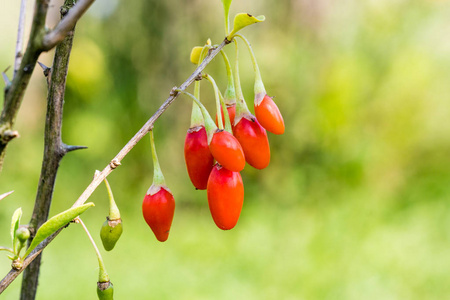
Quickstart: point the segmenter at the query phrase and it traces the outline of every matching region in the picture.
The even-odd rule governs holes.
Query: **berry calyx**
[[[245,156],[242,147],[237,139],[233,135],[226,131],[218,129],[214,134],[212,138],[211,142],[209,146],[211,153],[216,160],[220,164],[225,168],[231,171],[238,172],[244,169],[245,165]]]
[[[184,153],[186,165],[190,180],[196,189],[202,190],[206,189],[209,175],[213,166],[214,160],[209,148],[206,131],[204,126],[198,126],[193,128],[189,128],[186,135],[184,147]]]
[[[246,161],[253,167],[257,169],[264,169],[269,165],[270,159],[270,148],[266,131],[259,123],[253,115],[249,114],[240,119],[240,121],[233,128],[233,133],[241,145],[243,149]]]
[[[235,227],[238,221],[242,209],[244,197],[244,188],[242,178],[239,172],[234,172],[229,170],[218,164],[216,164],[211,172],[208,182],[207,193],[208,203],[213,220],[218,227],[223,230],[229,230]]]
[[[255,115],[258,120],[263,127],[270,132],[279,135],[284,133],[285,129],[284,121],[282,116],[277,106],[270,96],[265,95],[260,104],[258,106],[255,102],[254,110],[255,108]]]

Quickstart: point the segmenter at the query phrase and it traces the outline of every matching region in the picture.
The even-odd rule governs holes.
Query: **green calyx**
[[[225,130],[229,132],[230,134],[231,132],[232,134],[230,121],[228,111],[224,102],[224,99],[219,90],[215,81],[211,75],[205,74],[203,77],[209,81],[213,87],[215,94],[216,103],[217,117],[217,121],[219,129],[224,129],[224,128],[223,124],[225,123]],[[221,109],[223,112],[223,117],[225,118],[224,123],[222,118]]]
[[[194,101],[192,105],[191,119],[190,128],[192,128],[204,125],[204,119],[200,108]],[[194,86],[194,96],[198,99],[200,99],[200,81],[195,81]]]
[[[109,220],[120,220],[120,212],[115,202],[111,188],[106,178],[105,177],[104,182],[105,184],[107,189],[109,201]]]
[[[99,300],[112,300],[113,298],[113,294],[114,290],[113,285],[110,281],[105,281],[107,282],[98,282],[97,285],[97,293]]]
[[[239,13],[235,16],[234,21],[234,23],[232,31],[227,36],[227,40],[230,41],[233,39],[237,32],[246,27],[253,24],[257,23],[262,22],[265,20],[265,16],[263,15],[256,17],[250,14],[246,13]]]
[[[107,251],[111,251],[115,246],[115,245],[119,239],[123,231],[122,219],[114,220],[110,220],[107,216],[107,219],[103,224],[101,228],[100,235],[104,249]]]
[[[239,53],[238,44],[236,40],[234,40],[236,48],[236,58],[234,72],[235,86],[237,99],[236,106],[236,113],[234,123],[235,126],[245,114],[246,115],[250,114],[250,112],[248,108],[242,92],[241,83],[240,85],[239,64]]]
[[[217,127],[214,122],[207,110],[204,106],[195,96],[190,93],[180,89],[175,89],[176,92],[181,93],[189,97],[200,107],[205,123],[205,129],[207,134],[208,140],[208,145],[211,141],[213,135],[217,129]]]

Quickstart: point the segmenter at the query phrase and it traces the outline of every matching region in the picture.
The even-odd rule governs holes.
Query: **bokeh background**
[[[297,0],[283,1],[249,0],[233,2],[230,13],[245,12],[266,15],[266,22],[249,27],[243,32],[253,44],[268,93],[274,97],[284,116],[287,130],[281,137],[269,134],[272,156],[270,167],[261,171],[246,167],[242,174],[245,184],[245,202],[239,223],[233,230],[225,232],[217,229],[210,216],[205,191],[194,191],[184,166],[183,145],[189,122],[191,103],[187,98],[179,98],[155,125],[155,136],[163,173],[178,202],[169,241],[158,243],[140,214],[142,200],[152,181],[152,165],[148,138],[140,142],[109,177],[124,223],[124,233],[113,252],[103,254],[118,299],[449,299],[450,287],[450,2],[434,0]],[[219,44],[224,36],[220,0],[138,0],[132,1],[98,0],[78,25],[70,64],[64,113],[63,141],[70,144],[85,145],[90,149],[68,154],[62,161],[57,180],[51,216],[70,207],[90,181],[96,169],[102,169],[163,102],[172,87],[181,83],[195,68],[189,61],[190,49],[209,38]],[[0,176],[0,193],[15,189],[14,194],[0,202],[0,245],[9,245],[10,216],[17,207],[23,207],[23,224],[27,223],[31,215],[42,160],[46,86],[42,73],[36,68],[19,115],[16,128],[22,135],[8,146],[5,166]],[[71,225],[45,250],[37,299],[96,299],[97,262],[92,246],[79,226]],[[13,64],[19,2],[1,0],[0,19],[0,70]],[[97,242],[101,244],[98,232],[107,213],[107,193],[101,185],[91,198],[97,205],[82,216]],[[241,77],[245,96],[250,105],[253,98],[253,74],[249,57],[242,47]],[[226,80],[223,62],[218,58],[206,69],[225,90]],[[0,299],[18,299],[21,282],[17,279]],[[214,108],[212,88],[203,84],[202,99],[210,109]],[[57,22],[60,2],[51,0],[50,27]],[[0,261],[0,274],[7,274],[11,262],[2,254]],[[52,53],[42,55],[40,61],[51,66]],[[33,7],[29,2],[28,26]],[[233,57],[233,48],[226,50]]]

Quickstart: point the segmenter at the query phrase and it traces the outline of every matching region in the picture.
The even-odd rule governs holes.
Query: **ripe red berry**
[[[264,169],[269,165],[270,159],[270,149],[266,131],[259,123],[253,115],[249,114],[242,117],[239,121],[233,128],[233,133],[241,145],[243,149],[246,161],[252,166],[257,169]]]
[[[244,196],[244,189],[242,179],[240,173],[231,171],[217,164],[212,169],[208,182],[207,193],[208,203],[212,217],[215,223],[220,229],[227,230],[232,229],[237,224],[243,204]]]
[[[222,165],[225,168],[231,171],[238,172],[244,169],[245,165],[245,158],[243,150],[239,142],[233,135],[226,131],[217,129],[213,136],[209,146],[211,153],[218,163]]]
[[[285,128],[284,121],[280,112],[277,106],[270,96],[265,95],[263,99],[259,104],[255,103],[255,115],[259,122],[266,130],[271,132],[275,134],[284,134]]]
[[[204,126],[198,126],[190,129],[187,132],[184,148],[184,153],[187,170],[191,181],[196,189],[205,190],[207,187],[208,178],[214,163],[214,159],[209,149],[206,131]]]
[[[227,110],[229,115],[230,121],[232,127],[234,126],[234,122],[236,111],[236,103],[234,103],[230,105],[227,105]],[[224,114],[222,108],[221,111],[223,123],[223,126],[225,126]],[[218,127],[218,119],[216,114],[216,118],[215,122]]]
[[[162,242],[167,241],[174,214],[175,204],[173,195],[167,188],[162,186],[158,187],[152,185],[148,191],[143,201],[142,208],[144,219],[150,227],[158,240],[158,241]]]

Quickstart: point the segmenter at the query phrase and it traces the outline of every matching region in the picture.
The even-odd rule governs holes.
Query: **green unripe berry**
[[[109,281],[107,282],[98,282],[97,285],[97,293],[99,300],[112,300],[113,298],[113,284]]]
[[[29,239],[30,235],[30,231],[25,227],[20,227],[15,231],[16,236],[20,242],[21,243],[23,244],[24,243]]]
[[[108,219],[104,222],[100,232],[100,236],[105,250],[107,251],[111,251],[112,250],[119,239],[123,231],[122,220],[120,219],[114,220],[110,220],[108,216],[107,218]]]

